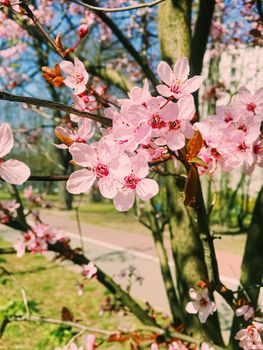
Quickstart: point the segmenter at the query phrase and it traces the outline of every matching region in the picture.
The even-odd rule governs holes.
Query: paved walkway
[[[163,285],[158,259],[154,248],[154,244],[150,236],[143,235],[120,231],[103,227],[82,223],[83,241],[84,245],[85,255],[96,263],[99,267],[112,276],[124,287],[126,282],[118,277],[121,270],[131,265],[135,267],[137,271],[144,279],[142,284],[137,283],[132,286],[131,294],[135,297],[147,301],[155,308],[169,314],[169,308],[167,299]],[[237,288],[240,273],[241,257],[220,251],[217,254],[219,265],[220,275],[225,284],[232,288]],[[81,245],[76,222],[68,218],[65,212],[50,211],[41,214],[42,221],[63,230],[70,236],[73,248]],[[229,327],[232,312],[220,296],[215,296],[219,304],[220,319],[225,330]],[[1,237],[13,243],[20,235],[18,231],[12,231],[4,226],[2,226],[0,232]],[[81,268],[66,261],[65,266],[76,272],[80,272]],[[170,258],[171,254],[168,242],[165,242]],[[170,261],[172,268],[174,262]],[[53,257],[49,253],[47,257]]]
[[[150,236],[122,231],[85,223],[81,223],[81,225],[83,236],[89,238],[93,243],[116,250],[122,249],[129,250],[136,252],[136,255],[147,258],[157,258],[153,240]],[[220,275],[224,276],[226,281],[239,280],[240,274],[240,268],[242,260],[241,256],[236,255],[220,251],[216,252],[218,260]],[[78,230],[76,221],[67,218],[65,212],[57,212],[53,213],[50,210],[50,213],[44,212],[41,215],[42,221],[70,233],[75,233],[77,236]],[[170,259],[171,257],[171,253],[168,240],[165,243]]]

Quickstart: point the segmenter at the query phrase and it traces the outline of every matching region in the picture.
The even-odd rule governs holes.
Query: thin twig
[[[88,331],[88,332],[104,334],[104,335],[109,336],[113,334],[116,334],[116,332],[111,332],[83,325],[79,324],[75,322],[67,321],[45,317],[32,315],[24,315],[26,316],[18,317],[13,317],[8,320],[13,321],[18,321],[18,322],[22,321],[46,323],[56,324],[69,326],[70,327],[79,329],[83,331]]]
[[[27,4],[22,2],[20,6],[25,10],[27,16],[33,21],[35,25],[39,30],[44,37],[51,45],[54,49],[60,56],[63,60],[64,59],[64,55],[62,51],[59,48],[56,42],[45,29],[34,14],[30,8]]]
[[[167,1],[165,0],[157,0],[146,3],[139,4],[131,6],[123,7],[111,8],[103,7],[99,7],[88,4],[78,0],[70,0],[73,2],[77,4],[87,8],[94,11],[103,12],[118,12],[129,11],[138,9],[143,8],[149,8],[154,6],[162,2]]]

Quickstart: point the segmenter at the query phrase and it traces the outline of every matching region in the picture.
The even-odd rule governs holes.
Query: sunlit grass
[[[63,268],[56,262],[49,261],[42,256],[35,256],[28,254],[24,257],[18,258],[13,254],[1,255],[0,265],[5,267],[9,272],[13,273],[18,280],[22,283],[27,293],[28,299],[36,302],[38,315],[60,319],[62,306],[65,306],[73,312],[75,320],[79,320],[82,324],[106,330],[116,330],[123,327],[123,323],[127,327],[135,327],[135,321],[129,316],[105,314],[101,316],[99,314],[101,304],[105,296],[105,289],[95,280],[89,281],[86,287],[84,295],[80,297],[77,293],[77,282],[81,280],[80,275],[69,271]],[[14,350],[18,349],[27,350],[53,350],[58,341],[55,337],[49,334],[59,328],[56,325],[22,322],[8,324],[3,336],[0,340],[0,350]],[[22,301],[20,287],[16,285],[13,281],[7,280],[4,285],[0,283],[0,309],[5,307],[11,301]],[[108,344],[101,347],[107,349],[127,349],[128,345]],[[6,247],[10,245],[0,240],[0,247]],[[68,341],[65,336],[64,342],[60,346],[65,345],[65,341]]]

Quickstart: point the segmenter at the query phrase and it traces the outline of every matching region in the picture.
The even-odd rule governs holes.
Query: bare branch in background
[[[85,7],[89,9],[94,11],[107,12],[118,12],[129,11],[138,9],[143,8],[149,8],[154,6],[166,0],[157,0],[146,3],[131,6],[123,7],[112,8],[100,7],[94,6],[84,2],[76,0],[70,0],[73,2],[77,4]]]

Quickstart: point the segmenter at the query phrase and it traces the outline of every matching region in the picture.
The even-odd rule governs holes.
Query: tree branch
[[[199,10],[195,28],[194,35],[192,39],[191,46],[191,59],[190,59],[192,71],[192,75],[200,75],[202,71],[203,61],[204,56],[206,49],[207,44],[214,12],[215,4],[215,0],[200,0]]]
[[[78,110],[74,108],[58,102],[47,100],[42,99],[23,96],[14,95],[1,91],[0,92],[0,100],[11,101],[16,102],[23,103],[36,106],[39,107],[44,107],[55,110],[58,110],[72,114],[85,118],[88,118],[97,122],[99,122],[106,126],[110,126],[112,125],[112,121],[108,118],[97,115],[91,113]]]
[[[123,7],[112,8],[100,7],[94,6],[87,3],[82,2],[84,1],[74,0],[70,0],[73,2],[77,4],[85,7],[91,10],[101,12],[118,12],[129,11],[138,9],[143,8],[149,8],[154,6],[166,0],[157,0],[146,3],[131,6]]]
[[[156,76],[147,63],[145,63],[141,55],[135,48],[130,41],[123,33],[123,32],[106,13],[102,12],[97,12],[97,16],[111,29],[113,33],[121,43],[126,50],[131,55],[141,68],[146,77],[150,80],[154,89],[157,84],[158,84],[158,80]],[[96,6],[96,2],[93,0],[89,0],[89,4],[92,4],[92,6]],[[87,0],[84,0],[83,3],[87,4],[88,2]]]

